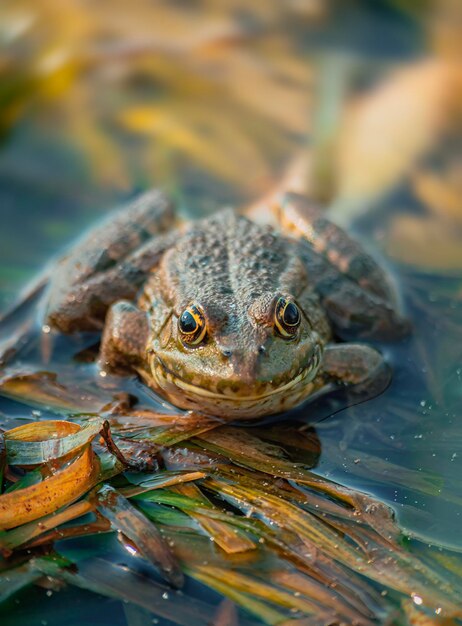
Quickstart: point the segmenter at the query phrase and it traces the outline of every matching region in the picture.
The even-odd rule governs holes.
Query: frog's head
[[[164,308],[163,322],[151,336],[149,346],[149,381],[151,385],[178,407],[195,410],[229,419],[245,419],[284,411],[298,404],[309,394],[320,363],[323,344],[308,314],[290,293],[263,293],[254,299],[249,307],[242,302],[193,301],[185,303],[176,310]],[[159,320],[159,300],[155,318]]]
[[[148,347],[149,383],[176,406],[230,419],[245,419],[284,411],[300,403],[312,390],[311,382],[317,373],[326,336],[322,310],[310,287],[306,269],[296,242],[277,235],[272,229],[260,226],[229,210],[191,227],[163,257],[160,266],[146,287],[146,305],[151,322],[151,335]]]

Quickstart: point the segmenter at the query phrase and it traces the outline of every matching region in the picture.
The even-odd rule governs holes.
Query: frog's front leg
[[[134,299],[147,274],[157,263],[163,253],[173,239],[167,233],[175,221],[172,207],[159,192],[150,190],[109,217],[71,250],[69,254],[60,262],[51,281],[45,315],[46,324],[65,333],[88,330],[100,330],[103,326],[107,310],[112,303],[122,299]]]
[[[376,350],[368,345],[351,343],[343,343],[341,344],[328,344],[325,349],[318,376],[326,385],[332,383],[346,387],[355,395],[363,399],[375,397],[386,389],[391,379],[391,370],[381,354]]]
[[[149,322],[145,313],[128,301],[121,301],[112,305],[108,312],[102,338],[99,361],[100,368],[104,371],[116,374],[123,374],[132,371],[144,361],[149,333]]]

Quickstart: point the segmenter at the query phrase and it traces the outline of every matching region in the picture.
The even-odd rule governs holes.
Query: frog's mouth
[[[245,395],[238,391],[234,391],[229,387],[225,387],[222,392],[209,389],[200,385],[194,384],[172,372],[160,358],[156,357],[155,363],[153,363],[152,372],[159,386],[165,389],[166,385],[173,385],[185,393],[192,394],[199,396],[205,399],[236,402],[245,402],[260,401],[275,395],[284,394],[294,388],[301,384],[310,382],[314,377],[317,371],[318,361],[311,361],[309,365],[301,370],[298,374],[285,383],[278,385],[267,383],[259,393]]]

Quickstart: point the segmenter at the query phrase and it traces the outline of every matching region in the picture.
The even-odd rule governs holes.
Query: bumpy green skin
[[[93,232],[63,260],[52,285],[47,316],[48,323],[63,332],[91,329],[102,329],[101,368],[116,372],[137,371],[152,388],[177,407],[229,419],[250,419],[287,410],[301,403],[313,393],[332,384],[355,386],[363,392],[387,384],[388,371],[379,352],[364,344],[336,343],[337,338],[395,338],[407,333],[407,323],[396,313],[393,293],[382,271],[370,257],[340,229],[329,222],[301,196],[290,196],[282,208],[278,228],[258,224],[229,210],[175,230],[172,209],[160,194],[150,192],[117,215],[110,228],[106,225]],[[178,317],[190,303],[200,304],[207,322],[207,339],[198,347],[187,347],[178,336]],[[276,334],[274,326],[275,303],[282,296],[296,301],[303,315],[296,339],[289,341]]]

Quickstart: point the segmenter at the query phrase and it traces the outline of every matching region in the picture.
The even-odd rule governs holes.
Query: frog
[[[117,210],[73,247],[54,270],[46,300],[44,319],[47,330],[68,334],[90,331],[101,333],[98,363],[101,374],[119,376],[135,375],[164,400],[180,410],[227,420],[248,420],[286,412],[321,394],[344,388],[359,393],[386,388],[392,373],[381,352],[367,341],[395,341],[409,334],[410,325],[399,309],[396,291],[386,271],[361,245],[326,216],[325,212],[305,195],[289,193],[257,219],[247,212],[227,208],[197,220],[180,222],[172,204],[162,192],[152,189]]]

